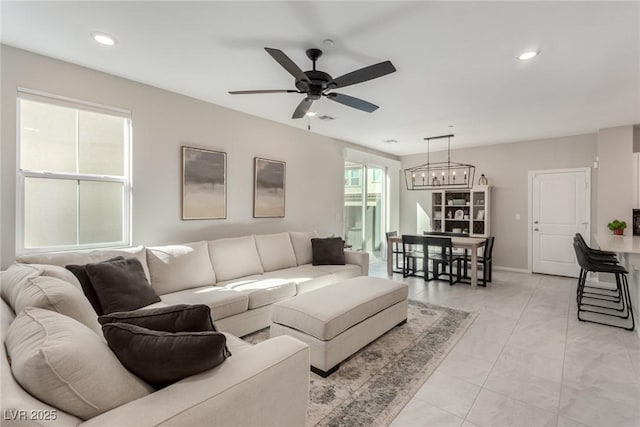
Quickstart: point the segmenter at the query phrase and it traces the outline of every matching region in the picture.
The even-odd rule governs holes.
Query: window
[[[380,183],[382,179],[382,169],[374,168],[376,169],[371,169],[372,175],[371,182],[374,183]]]
[[[345,186],[360,186],[361,169],[345,169]]]
[[[130,241],[130,170],[129,161],[131,126],[129,113],[53,97],[47,97],[20,91],[18,99],[18,173],[19,185],[17,198],[18,214],[17,240],[18,252],[26,252],[128,245]]]

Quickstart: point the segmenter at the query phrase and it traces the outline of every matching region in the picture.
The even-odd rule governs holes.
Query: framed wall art
[[[253,214],[254,218],[276,218],[285,216],[285,196],[286,174],[286,163],[281,161],[271,160],[255,157],[254,162],[254,210]]]
[[[207,219],[226,219],[226,191],[227,169],[226,153],[197,148],[182,146],[182,220]]]

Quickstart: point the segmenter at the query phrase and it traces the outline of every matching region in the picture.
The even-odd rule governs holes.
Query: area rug
[[[415,301],[409,299],[408,323],[396,327],[342,363],[337,371],[326,379],[310,372],[310,394],[307,426],[350,426],[388,426],[397,415],[429,377],[466,330],[476,316],[472,313]],[[247,341],[255,344],[269,338],[268,328],[243,338]]]

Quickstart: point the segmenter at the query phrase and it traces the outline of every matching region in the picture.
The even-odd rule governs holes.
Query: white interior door
[[[561,171],[539,171],[532,174],[532,213],[531,217],[532,223],[532,272],[577,277],[579,272],[579,267],[577,263],[573,246],[573,238],[576,233],[580,232],[588,243],[590,239],[590,170],[586,169]]]

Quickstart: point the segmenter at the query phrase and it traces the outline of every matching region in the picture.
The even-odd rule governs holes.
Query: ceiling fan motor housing
[[[320,98],[323,91],[324,91],[329,87],[329,83],[333,80],[330,74],[320,71],[314,70],[310,70],[303,73],[310,79],[310,83],[303,80],[295,80],[295,86],[299,91],[308,93],[308,97],[311,99],[316,100]]]

